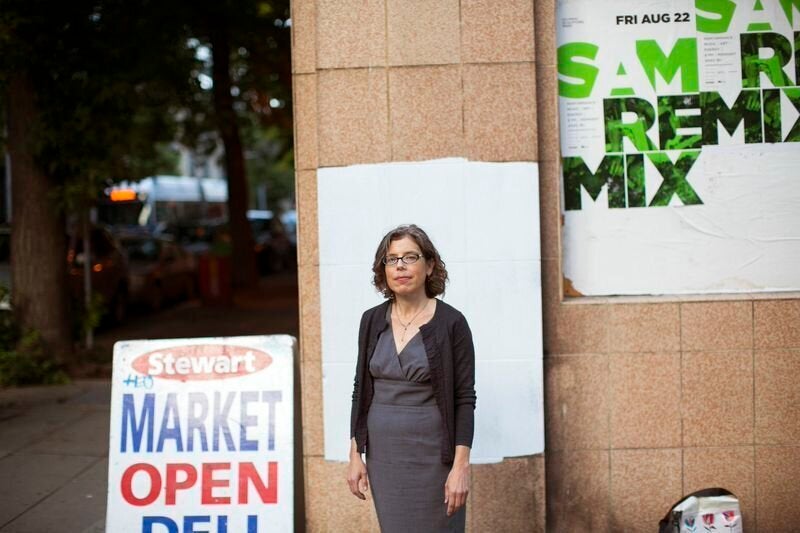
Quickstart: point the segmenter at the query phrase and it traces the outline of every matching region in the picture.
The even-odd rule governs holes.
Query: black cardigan
[[[441,300],[437,300],[434,315],[428,323],[422,325],[420,329],[429,364],[433,391],[443,421],[441,451],[441,459],[444,464],[451,464],[455,458],[455,445],[472,446],[476,397],[474,386],[475,362],[474,349],[471,332],[464,316],[457,310]],[[358,355],[352,400],[351,419],[351,438],[355,437],[358,451],[365,452],[368,438],[367,417],[373,394],[373,381],[369,371],[369,363],[375,348],[379,334],[391,325],[386,319],[387,309],[391,302],[387,301],[364,312],[360,324],[358,342]]]

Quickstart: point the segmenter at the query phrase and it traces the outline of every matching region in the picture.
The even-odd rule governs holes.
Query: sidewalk
[[[110,382],[105,380],[77,382],[68,386],[38,387],[0,391],[0,502],[0,533],[104,532],[108,464],[107,459],[109,416]]]
[[[0,525],[0,533],[87,533],[104,531],[107,490],[110,379],[77,380],[64,386],[0,389]],[[225,308],[204,307],[197,301],[170,308],[158,314],[134,317],[123,326],[100,334],[96,344],[110,371],[111,349],[116,340],[129,339],[268,334],[298,334],[297,284],[295,276],[288,274],[265,280],[256,290],[236,296],[234,306]]]

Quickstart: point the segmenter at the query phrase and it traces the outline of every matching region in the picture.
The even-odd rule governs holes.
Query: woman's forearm
[[[468,465],[470,460],[470,456],[471,448],[467,446],[461,445],[456,445],[454,464],[459,466]]]
[[[351,438],[350,452],[349,454],[351,458],[357,455],[360,459],[360,453],[358,452],[356,440],[355,438]]]

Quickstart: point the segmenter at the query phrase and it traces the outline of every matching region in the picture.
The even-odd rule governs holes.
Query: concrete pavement
[[[61,386],[0,389],[0,533],[87,533],[105,531],[111,379],[107,379],[81,380]],[[142,315],[131,318],[124,326],[103,332],[97,338],[97,352],[102,359],[99,364],[108,367],[100,375],[110,375],[111,351],[114,341],[125,339],[192,337],[265,334],[298,334],[297,281],[293,273],[264,279],[258,288],[236,296],[232,307],[218,308],[202,306],[199,301],[186,303],[163,311],[157,315]]]
[[[107,464],[110,387],[109,380],[77,381],[69,386],[37,387],[0,391],[0,503],[0,533],[104,532],[107,480]]]

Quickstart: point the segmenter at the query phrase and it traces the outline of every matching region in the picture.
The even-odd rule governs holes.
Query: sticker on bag
[[[674,505],[664,518],[659,522],[659,533],[743,533],[742,517],[738,499],[726,489],[713,488],[699,491],[686,496]]]

